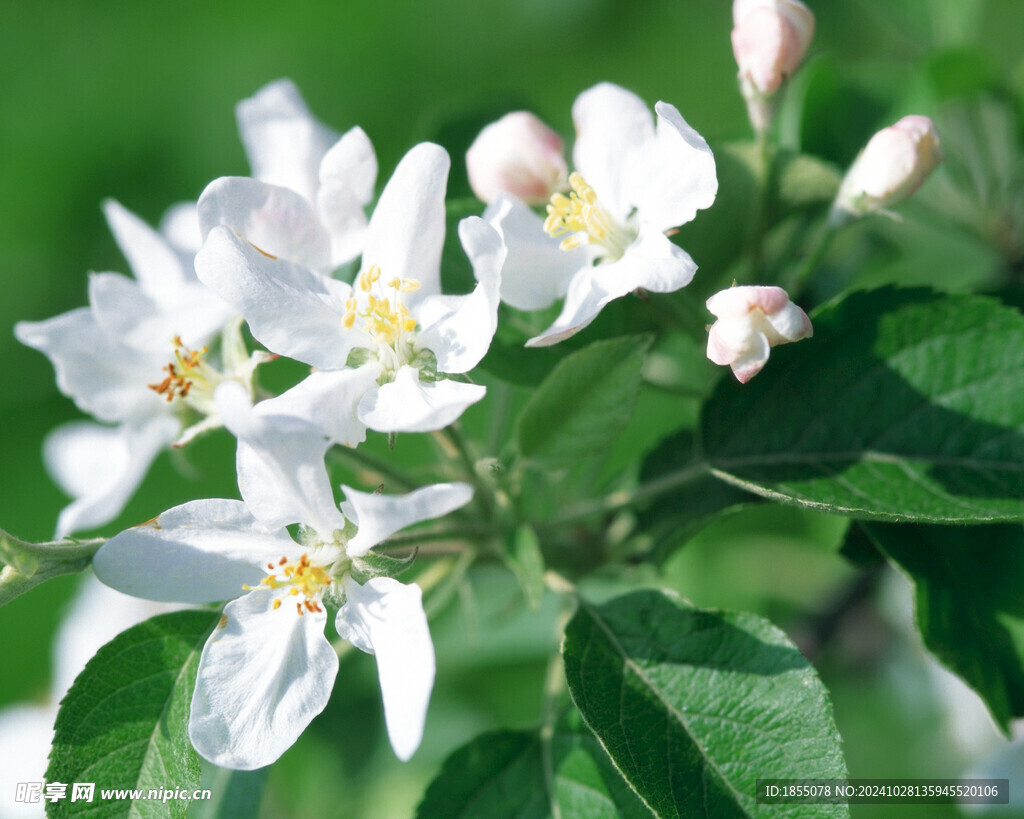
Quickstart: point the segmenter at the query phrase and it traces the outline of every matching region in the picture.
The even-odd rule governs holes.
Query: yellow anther
[[[278,597],[273,600],[272,606],[272,610],[277,610],[281,605],[281,601]]]
[[[381,276],[381,269],[376,265],[372,265],[369,269],[366,274],[368,279],[371,284],[379,280]]]
[[[215,386],[220,380],[220,374],[203,361],[203,357],[209,350],[205,346],[200,350],[190,350],[186,348],[180,336],[175,336],[173,340],[174,346],[174,359],[162,368],[169,374],[161,382],[147,385],[149,388],[162,395],[170,402],[176,397],[186,399],[197,381],[206,386]]]
[[[373,265],[357,277],[356,287],[366,295],[360,298],[352,297],[346,300],[342,322],[345,329],[353,329],[358,318],[362,320],[362,327],[377,343],[390,347],[397,353],[402,334],[414,332],[418,324],[402,301],[403,294],[416,292],[421,284],[413,279],[391,277],[379,287],[374,286],[381,280],[382,272],[379,266]],[[395,292],[392,296],[384,297],[383,286]]]
[[[572,191],[568,196],[555,192],[546,208],[548,214],[544,222],[544,232],[553,237],[565,237],[559,245],[561,250],[571,250],[586,244],[595,244],[604,249],[601,255],[613,260],[620,258],[628,245],[635,239],[636,235],[631,229],[618,223],[600,203],[596,192],[577,171],[568,177]]]
[[[343,325],[346,329],[350,329],[354,326],[356,317],[356,312],[350,309],[344,316],[342,321]]]

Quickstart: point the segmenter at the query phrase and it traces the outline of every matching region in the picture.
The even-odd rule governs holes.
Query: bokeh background
[[[727,0],[584,0],[312,2],[124,2],[120,0],[8,0],[0,11],[0,526],[24,539],[47,539],[66,500],[44,474],[39,447],[47,430],[80,414],[56,387],[46,358],[16,343],[11,328],[18,319],[42,319],[85,304],[87,271],[127,271],[99,210],[110,196],[155,225],[168,205],[197,197],[209,180],[249,171],[236,131],[233,104],[279,76],[295,79],[317,117],[340,132],[359,123],[377,148],[383,182],[403,152],[420,140],[438,140],[453,153],[452,195],[468,194],[460,155],[481,126],[512,108],[529,108],[569,137],[571,102],[580,91],[604,79],[624,85],[650,101],[669,100],[714,146],[750,137],[730,49],[731,5]],[[1021,270],[1021,100],[1024,95],[1024,5],[1015,0],[809,0],[819,24],[808,63],[793,84],[778,125],[783,142],[844,167],[874,131],[907,113],[950,114],[949,163],[899,225],[878,222],[854,231],[826,257],[838,287],[898,280],[952,288],[1000,286]],[[865,577],[833,554],[845,531],[843,521],[784,509],[758,509],[715,525],[677,555],[661,578],[639,578],[674,586],[699,605],[742,608],[770,616],[806,646],[830,686],[852,776],[957,776],[1001,745],[983,709],[929,665],[911,632],[907,584],[884,572]],[[525,615],[514,579],[497,567],[480,570],[474,587],[435,624],[440,670],[424,748],[408,766],[394,760],[383,737],[372,660],[347,656],[330,708],[269,776],[264,815],[407,816],[447,753],[483,729],[529,724],[539,717],[542,683],[558,611],[553,601]],[[45,698],[50,674],[50,639],[78,579],[62,577],[0,610],[0,703]],[[109,533],[198,495],[235,497],[229,437],[215,434],[182,456],[161,458],[143,489]],[[705,271],[715,261],[687,245]],[[899,815],[956,815],[937,808]],[[885,815],[864,807],[853,815]]]

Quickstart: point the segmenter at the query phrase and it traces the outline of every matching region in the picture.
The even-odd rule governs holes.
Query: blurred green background
[[[0,282],[0,352],[4,386],[0,394],[0,526],[28,540],[48,538],[65,500],[44,474],[39,449],[46,430],[79,414],[56,390],[47,359],[15,342],[11,328],[18,319],[42,319],[86,303],[86,271],[128,271],[100,215],[100,201],[111,196],[153,224],[173,202],[196,198],[210,179],[247,173],[232,106],[272,79],[295,79],[317,117],[340,132],[359,123],[377,148],[383,182],[404,150],[425,139],[440,141],[453,152],[452,195],[468,193],[460,155],[480,126],[513,108],[530,108],[564,134],[571,134],[570,105],[578,92],[601,80],[618,82],[650,101],[671,101],[713,146],[749,136],[729,42],[731,4],[725,0],[584,0],[493,2],[386,0],[379,2],[130,3],[119,0],[9,1],[0,8]],[[382,741],[372,660],[349,656],[333,704],[273,775],[267,800],[279,816],[315,810],[333,817],[342,801],[354,803],[351,816],[407,815],[447,752],[483,729],[522,724],[538,718],[544,669],[555,639],[553,600],[535,614],[523,614],[518,589],[504,571],[481,571],[476,602],[464,599],[436,624],[440,671],[424,748],[410,765],[400,766]],[[1012,169],[1019,174],[1024,6],[1019,0],[811,0],[818,26],[808,65],[797,78],[779,122],[783,141],[844,167],[877,128],[951,100],[1002,107]],[[783,627],[796,629],[809,612],[826,610],[854,572],[831,552],[842,536],[842,522],[787,510],[756,510],[706,532],[668,565],[665,578],[640,578],[673,585],[700,605],[744,608],[771,615]],[[971,756],[946,734],[941,697],[908,702],[906,692],[928,688],[904,630],[885,619],[882,603],[847,639],[870,641],[837,659],[821,658],[854,776],[956,776]],[[829,257],[843,286],[852,280],[841,264],[870,260],[852,281],[874,284],[899,278],[954,288],[1000,284],[1021,250],[980,207],[964,216],[954,236],[931,219],[941,207],[939,182],[903,225],[873,224],[847,238]],[[49,671],[49,637],[76,582],[64,577],[0,610],[0,703],[45,696]],[[230,470],[232,442],[223,434],[200,442],[176,470],[165,455],[119,523],[140,521],[196,495],[237,496]],[[1022,180],[997,165],[990,173],[1003,180],[1011,204]],[[764,565],[800,565],[800,575],[765,578]],[[868,601],[885,601],[886,578],[867,591]],[[292,787],[309,776],[317,787]]]

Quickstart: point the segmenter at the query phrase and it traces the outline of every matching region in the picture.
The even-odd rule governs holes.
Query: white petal
[[[463,246],[472,263],[478,284],[471,294],[464,296],[429,296],[422,302],[417,315],[423,328],[418,334],[418,343],[432,351],[436,355],[438,371],[448,373],[465,373],[474,367],[486,354],[496,329],[500,277],[506,249],[499,233],[479,217],[470,217],[459,222],[459,233]]]
[[[362,261],[363,270],[374,264],[380,267],[385,281],[395,277],[416,279],[422,288],[407,301],[411,308],[418,297],[440,293],[440,261],[445,232],[445,206],[446,184],[450,161],[445,149],[431,143],[421,143],[410,150],[401,161],[383,191],[368,225]]]
[[[257,585],[266,574],[264,563],[284,557],[298,559],[303,549],[289,537],[286,530],[270,530],[259,524],[242,501],[217,499],[196,500],[175,507],[150,521],[122,532],[104,544],[96,554],[93,564],[97,577],[106,584],[127,594],[156,601],[205,603],[233,598],[243,593],[243,585]]]
[[[361,253],[368,221],[364,209],[373,196],[378,169],[376,157],[370,140],[361,128],[355,127],[345,134],[324,156],[319,173],[319,188],[316,201],[321,219],[331,236],[331,262],[336,266],[352,260]]]
[[[253,409],[247,390],[236,382],[225,382],[217,388],[215,395],[218,412],[224,424],[238,439],[236,464],[239,490],[253,516],[268,528],[278,528],[295,523],[310,525],[328,539],[334,530],[344,528],[345,522],[336,506],[324,462],[324,456],[331,442],[315,427],[301,418],[276,413],[263,402]]]
[[[212,230],[196,259],[196,269],[202,281],[245,317],[254,336],[271,351],[305,362],[322,369],[340,369],[345,366],[354,338],[343,330],[342,321],[346,311],[345,302],[351,293],[350,285],[326,277],[283,259],[270,259],[223,226]]]
[[[337,139],[337,134],[322,124],[313,117],[296,86],[290,80],[280,79],[267,85],[250,98],[242,101],[235,108],[241,139],[248,157],[253,176],[262,181],[292,189],[313,203],[316,192],[319,165],[324,154]]]
[[[809,318],[801,308],[792,302],[788,302],[783,308],[773,314],[766,314],[766,318],[770,325],[776,338],[770,338],[773,344],[777,344],[795,341],[813,336],[813,329]]]
[[[770,345],[768,339],[763,333],[754,331],[750,336],[747,350],[729,364],[735,376],[741,383],[745,383],[755,376],[764,366],[768,360],[770,352]]]
[[[346,578],[346,602],[338,612],[336,624],[339,635],[376,657],[386,723],[393,750],[399,759],[405,762],[414,754],[421,741],[435,674],[435,657],[426,616],[423,610],[421,589],[414,585],[405,585],[391,578],[374,578],[362,586]]]
[[[103,204],[104,214],[119,246],[127,259],[136,279],[146,294],[159,303],[173,303],[182,287],[189,281],[194,281],[193,271],[183,269],[179,255],[159,233],[114,200],[107,199]]]
[[[48,765],[48,756],[53,737],[53,727],[57,710],[57,702],[48,707],[28,705],[17,705],[5,708],[0,713],[0,791],[3,795],[3,819],[38,819],[44,815],[42,803],[14,802],[18,783],[43,783]]]
[[[559,247],[559,240],[548,236],[543,229],[543,219],[518,199],[501,195],[485,210],[483,218],[500,232],[507,247],[507,255],[501,271],[500,293],[502,301],[520,310],[536,310],[546,308],[565,295],[573,274],[588,263],[586,251],[583,247],[564,252]]]
[[[303,419],[313,425],[333,443],[353,447],[366,439],[366,426],[358,417],[358,405],[368,391],[375,390],[380,372],[380,364],[370,363],[357,368],[333,371],[316,371],[280,396],[260,402],[257,406],[257,411]]]
[[[687,124],[676,108],[664,102],[656,104],[657,118],[657,138],[650,149],[635,155],[631,171],[634,175],[631,183],[634,193],[633,197],[640,221],[658,231],[664,231],[691,221],[699,210],[713,205],[717,192],[716,164],[712,152],[701,135]]]
[[[312,204],[295,191],[245,177],[222,177],[210,183],[200,196],[198,207],[200,228],[204,239],[217,225],[224,225],[264,254],[288,260],[322,273],[330,272],[330,237],[318,220]]]
[[[178,302],[159,305],[140,289],[133,280],[116,273],[99,273],[89,276],[89,296],[94,315],[105,333],[119,345],[127,345],[142,351],[157,352],[164,365],[172,359],[176,337],[180,337],[187,346],[196,350],[207,344],[235,312],[218,297],[198,281],[184,286]],[[152,380],[159,380],[159,365],[154,371]]]
[[[324,634],[326,612],[305,612],[301,617],[287,601],[277,611],[271,608],[273,596],[268,589],[257,589],[225,606],[223,624],[213,631],[201,655],[191,707],[189,737],[199,754],[220,767],[249,771],[273,763],[287,750],[328,702],[338,668],[338,658]]]
[[[158,416],[142,423],[108,427],[85,421],[72,422],[61,426],[49,433],[44,441],[43,454],[47,469],[57,484],[74,499],[59,515],[55,537],[59,539],[74,533],[103,525],[117,517],[138,488],[157,455],[170,446],[180,432],[181,422],[170,416]]]
[[[56,372],[56,381],[61,392],[73,398],[80,409],[104,421],[119,422],[160,413],[163,402],[147,385],[161,378],[160,367],[167,361],[119,343],[103,331],[90,308],[80,308],[40,322],[18,322],[15,326],[15,335],[21,343],[43,352],[52,362]]]
[[[162,218],[159,227],[160,234],[165,238],[169,245],[173,248],[183,257],[187,257],[190,277],[194,279],[194,270],[191,270],[191,260],[202,245],[202,237],[199,226],[196,202],[189,201],[177,203],[166,210]]]
[[[635,94],[610,83],[602,83],[580,94],[573,105],[572,114],[577,134],[574,150],[574,164],[576,169],[595,190],[600,200],[619,221],[624,220],[636,204],[634,195],[633,164],[634,158],[644,155],[654,145],[655,135],[653,117],[646,103]]]
[[[449,380],[427,382],[419,380],[419,370],[404,365],[398,370],[394,381],[366,393],[359,405],[359,419],[371,429],[382,432],[425,432],[443,428],[458,419],[466,408],[482,399],[486,392],[486,387]]]
[[[357,534],[347,543],[347,551],[350,556],[357,557],[364,555],[373,547],[391,535],[412,524],[440,517],[463,506],[472,499],[472,487],[461,482],[430,485],[404,495],[390,495],[360,492],[346,486],[341,487],[346,498],[340,506],[346,517],[358,527]]]

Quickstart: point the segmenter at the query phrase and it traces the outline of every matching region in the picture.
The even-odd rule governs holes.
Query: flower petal
[[[443,428],[456,420],[467,407],[482,399],[487,391],[484,386],[445,380],[429,382],[419,380],[419,370],[409,366],[403,366],[396,372],[395,380],[365,394],[359,405],[359,419],[371,429],[382,432],[425,432]]]
[[[692,279],[697,268],[687,253],[672,243],[660,232],[642,228],[639,235],[620,260],[613,263],[582,268],[572,280],[560,315],[550,327],[541,334],[529,340],[526,346],[549,346],[573,335],[591,323],[607,303],[639,288],[654,292],[672,292],[688,284]]]
[[[469,485],[462,483],[445,483],[426,486],[405,495],[389,495],[361,492],[342,485],[345,498],[341,505],[344,516],[358,527],[357,533],[348,543],[346,548],[349,556],[360,557],[391,535],[413,524],[443,516],[463,506],[471,500],[473,492]]]
[[[331,264],[337,266],[352,260],[362,252],[368,222],[364,209],[373,197],[378,168],[375,152],[369,139],[361,128],[353,127],[324,156],[319,173],[319,187],[316,202],[321,219],[331,236]]]
[[[193,272],[183,267],[179,255],[159,233],[114,200],[108,199],[103,202],[103,210],[109,226],[118,244],[128,261],[136,280],[146,294],[160,304],[173,303],[186,283],[195,280]]]
[[[199,198],[198,210],[201,233],[205,238],[216,225],[224,225],[266,255],[281,258],[325,274],[330,271],[330,237],[318,220],[312,204],[294,190],[243,177],[222,177],[210,183]]]
[[[500,232],[508,251],[501,272],[500,292],[502,301],[519,310],[536,310],[548,307],[565,294],[574,273],[588,264],[587,253],[583,247],[567,251],[560,250],[558,241],[544,232],[542,218],[518,199],[503,195],[497,198],[485,210],[483,218]]]
[[[714,156],[703,137],[687,124],[677,109],[668,103],[658,102],[656,106],[657,118],[657,137],[651,149],[637,155],[632,166],[634,199],[640,221],[658,231],[665,231],[693,220],[697,210],[711,207],[716,197],[718,186]]]
[[[252,770],[274,762],[287,750],[328,703],[338,668],[338,658],[324,634],[326,612],[307,612],[300,616],[290,604],[272,610],[273,593],[262,587],[225,606],[223,622],[211,635],[200,658],[189,723],[189,737],[199,754],[219,766],[239,770]]]
[[[400,760],[406,761],[414,754],[421,741],[435,674],[435,656],[426,616],[423,609],[421,589],[415,585],[405,585],[391,578],[373,578],[361,586],[347,577],[345,585],[347,600],[338,612],[336,624],[339,635],[376,657],[386,723],[393,750]]]
[[[445,199],[447,178],[450,162],[447,152],[439,146],[431,143],[421,143],[413,148],[403,157],[383,191],[369,223],[361,266],[365,271],[372,265],[379,266],[386,281],[394,277],[415,279],[421,283],[420,290],[408,299],[408,306],[413,307],[417,299],[440,292],[440,261],[445,232]]]
[[[189,502],[171,509],[148,522],[121,532],[102,546],[95,556],[93,564],[97,577],[107,585],[131,595],[157,601],[206,603],[233,598],[241,594],[244,586],[258,584],[265,574],[264,563],[284,556],[294,560],[301,556],[302,547],[290,538],[286,530],[269,530],[256,521],[244,503],[232,500],[207,499]]]
[[[44,441],[43,456],[48,471],[58,485],[75,500],[59,514],[55,538],[61,539],[74,533],[106,524],[119,515],[142,481],[158,454],[172,443],[180,432],[181,424],[175,417],[161,415],[141,423],[109,427],[85,421],[69,422],[50,432]]]
[[[438,371],[448,373],[465,373],[474,367],[485,355],[496,330],[501,270],[505,255],[505,248],[499,233],[480,217],[468,217],[459,223],[459,233],[463,246],[471,261],[478,284],[472,293],[465,296],[427,296],[417,313],[423,329],[418,333],[418,343],[432,351],[436,355]]]
[[[574,165],[596,192],[601,201],[618,221],[624,221],[636,204],[633,162],[651,149],[655,140],[653,116],[645,101],[631,92],[612,83],[601,83],[580,94],[573,105],[572,114],[577,134],[574,150]]]
[[[217,227],[212,230],[196,259],[196,269],[202,281],[245,317],[254,336],[270,350],[323,369],[342,369],[355,340],[343,330],[342,321],[346,311],[345,301],[351,295],[351,287],[283,259],[269,258],[224,227]]]
[[[58,387],[62,393],[72,398],[80,409],[104,421],[117,422],[151,416],[160,412],[162,401],[147,385],[158,379],[163,361],[152,353],[146,353],[119,343],[103,331],[90,308],[79,308],[40,322],[18,322],[15,326],[15,335],[20,342],[45,354],[53,363]]]
[[[242,101],[235,107],[240,134],[254,177],[262,181],[294,190],[312,203],[317,190],[319,165],[324,155],[337,138],[337,134],[314,118],[294,83],[287,79],[280,79],[265,86],[252,97]]]
[[[218,412],[224,424],[238,439],[236,460],[239,490],[253,516],[267,528],[277,528],[296,523],[308,524],[328,539],[334,530],[344,528],[345,522],[335,503],[323,459],[330,442],[317,428],[301,418],[276,413],[263,402],[252,408],[247,390],[236,382],[225,382],[216,389],[215,398]]]

